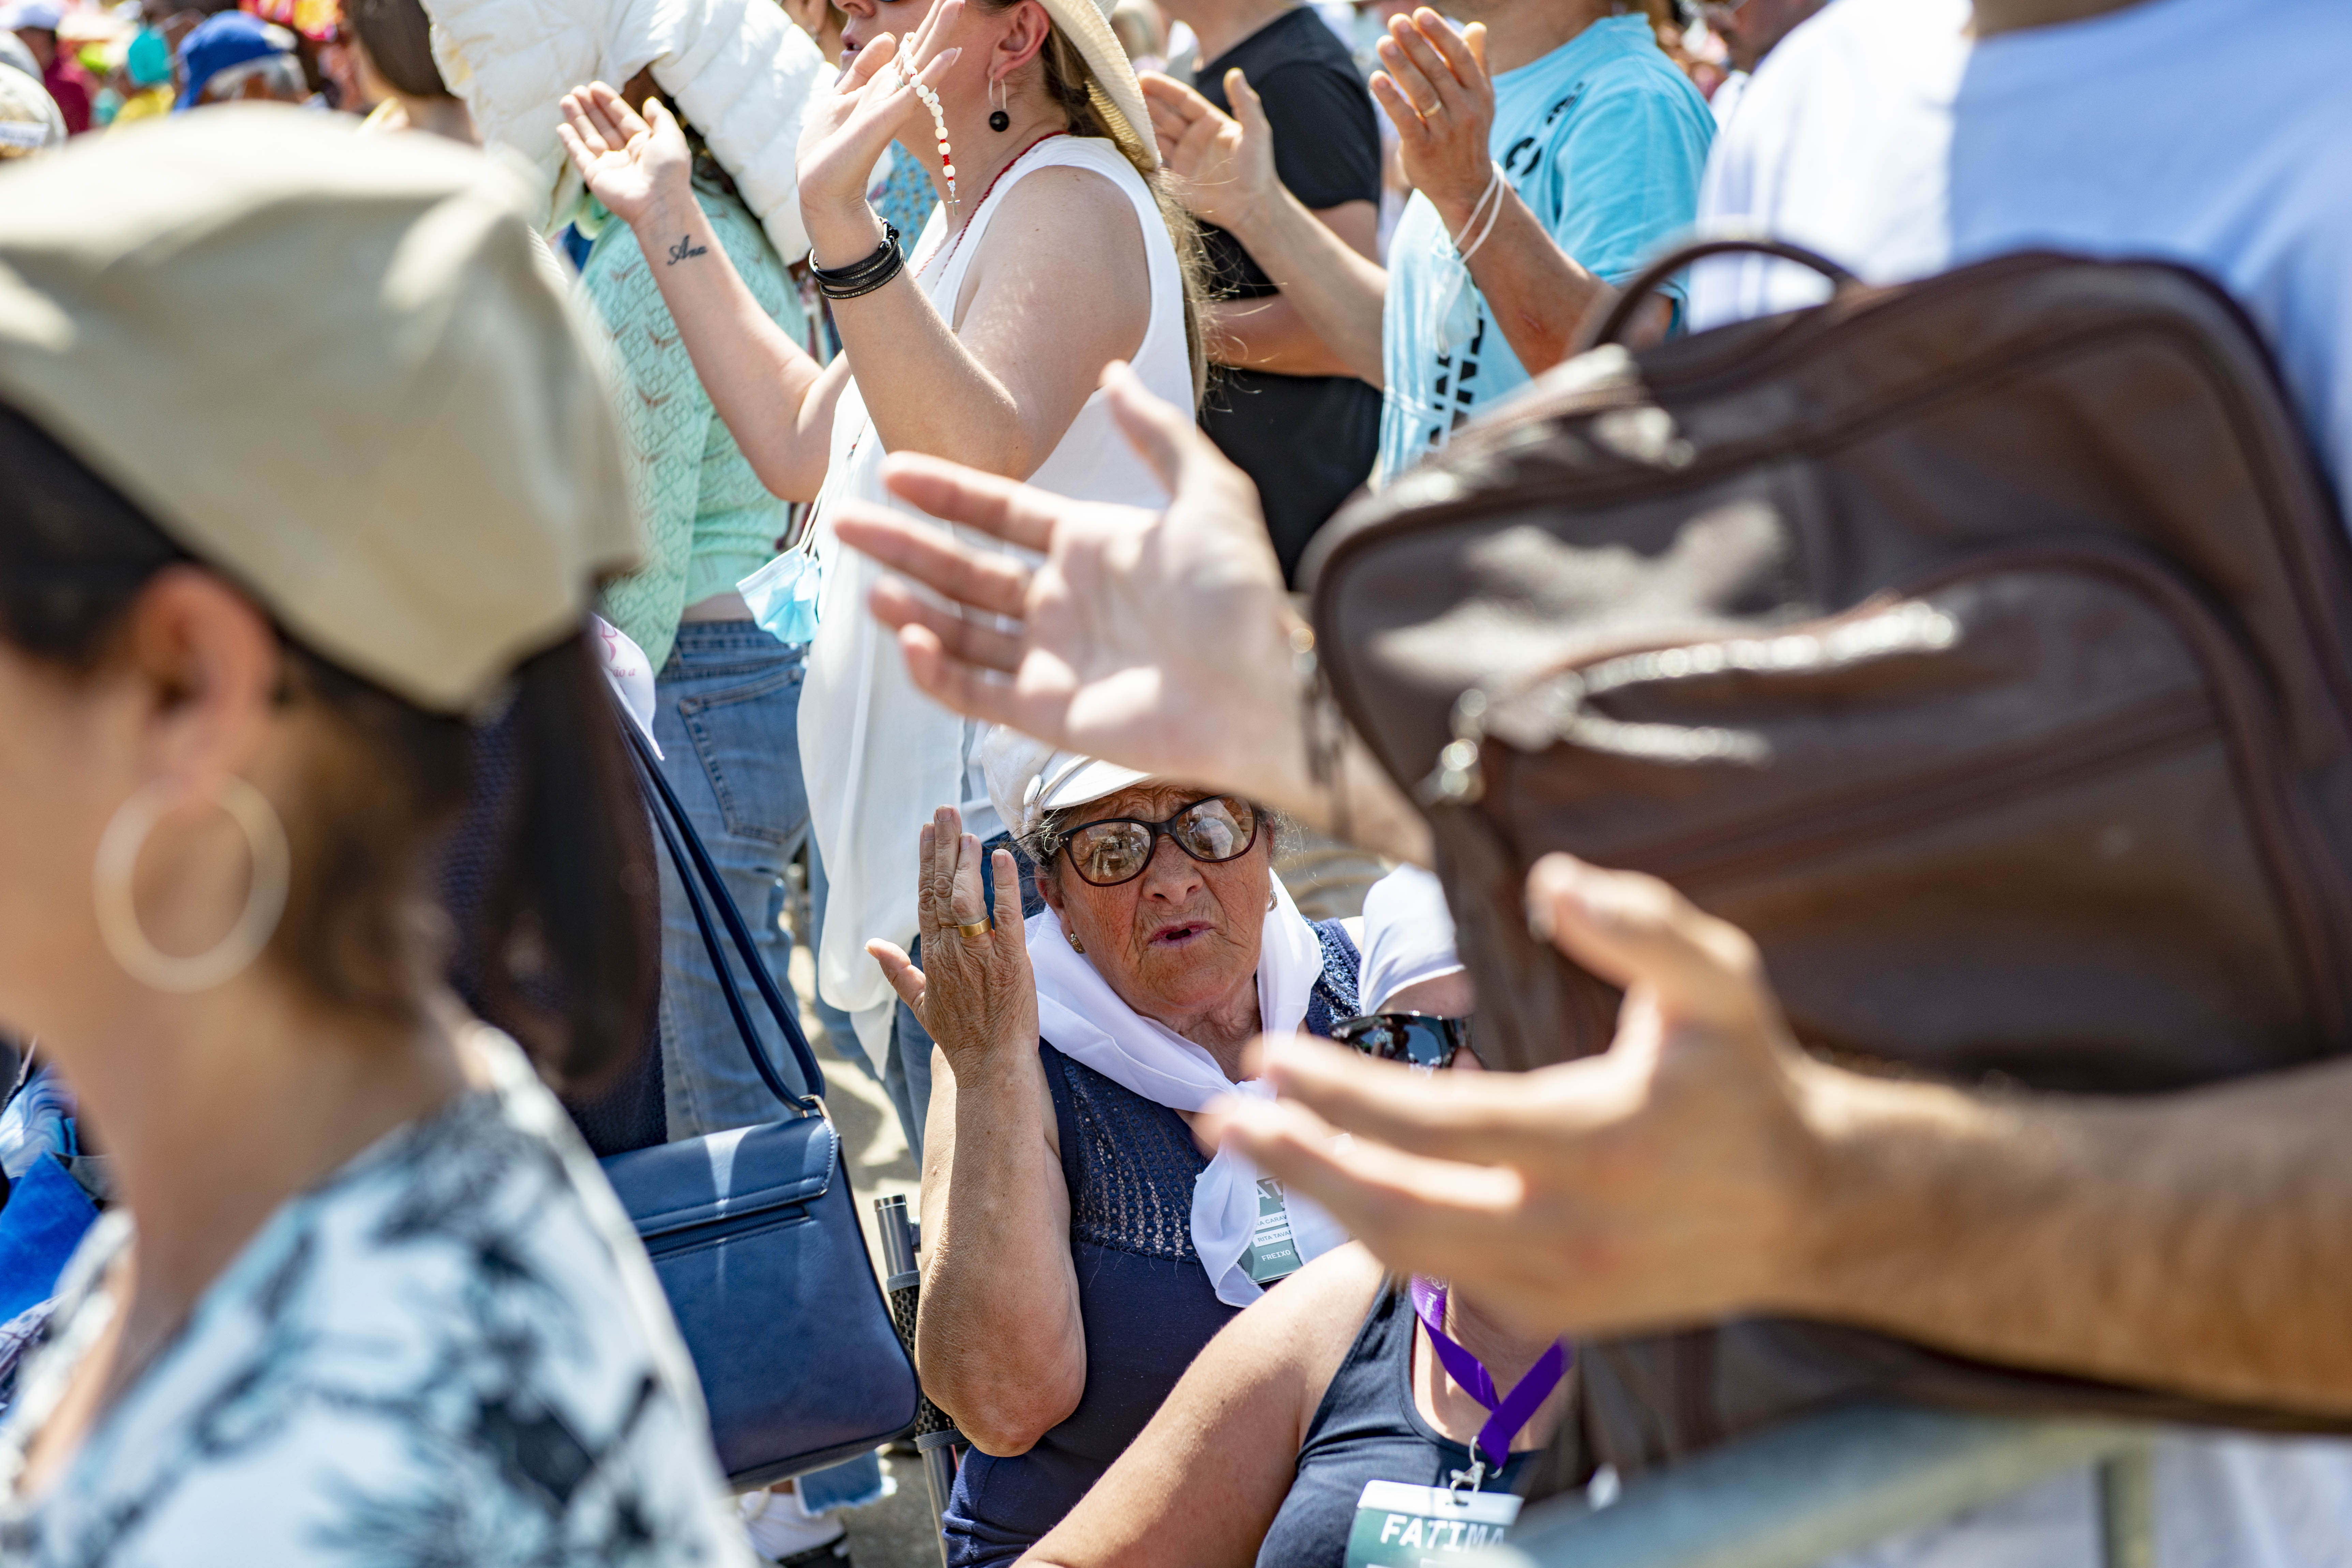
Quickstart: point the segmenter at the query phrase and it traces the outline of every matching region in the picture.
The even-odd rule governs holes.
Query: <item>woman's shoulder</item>
[[[1153,202],[1149,187],[1130,163],[1108,140],[1066,136],[1056,137],[1029,154],[999,201],[997,216],[1048,216],[1076,225],[1095,223]],[[1063,238],[1083,241],[1089,230],[1076,226]]]
[[[516,1558],[561,1558],[638,1538],[659,1563],[724,1556],[725,1523],[691,1370],[666,1320],[649,1309],[650,1275],[617,1244],[614,1200],[593,1187],[592,1163],[511,1044],[487,1042],[492,1083],[387,1139],[280,1212],[205,1299],[188,1333],[119,1411],[123,1436],[109,1438],[103,1466],[80,1465],[41,1510],[61,1537],[86,1546],[106,1521],[136,1520],[135,1531],[95,1556],[137,1560],[168,1543],[173,1561],[213,1562],[206,1541],[235,1542],[237,1560],[327,1563],[409,1560],[436,1540],[511,1541]]]
[[[1294,1378],[1299,1395],[1302,1433],[1356,1342],[1370,1314],[1387,1289],[1387,1271],[1362,1244],[1350,1242],[1316,1258],[1234,1317],[1218,1335],[1224,1357],[1251,1367],[1257,1375]]]

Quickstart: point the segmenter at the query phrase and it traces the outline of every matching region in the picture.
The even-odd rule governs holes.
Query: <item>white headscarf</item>
[[[1441,882],[1432,872],[1405,864],[1372,886],[1366,894],[1362,913],[1364,939],[1359,986],[1360,1004],[1365,1014],[1381,1012],[1397,993],[1418,983],[1461,972],[1465,966],[1456,954],[1454,926]]]
[[[1206,1049],[1129,1007],[1088,960],[1073,951],[1050,909],[1027,921],[1025,930],[1037,986],[1041,1036],[1064,1054],[1146,1099],[1181,1111],[1199,1111],[1226,1095],[1271,1100],[1273,1090],[1258,1079],[1232,1083]],[[1264,1293],[1241,1264],[1260,1223],[1260,1173],[1231,1150],[1220,1150],[1196,1180],[1191,1218],[1193,1242],[1221,1302],[1244,1308]],[[1299,1029],[1323,964],[1321,942],[1278,879],[1272,880],[1276,905],[1265,920],[1256,975],[1263,1031],[1288,1034]],[[1285,1190],[1281,1199],[1302,1264],[1349,1239],[1338,1223],[1307,1197]]]

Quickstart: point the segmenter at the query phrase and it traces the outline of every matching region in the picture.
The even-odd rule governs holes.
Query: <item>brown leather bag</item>
[[[1479,998],[1480,1055],[1523,1069],[1605,1047],[1618,996],[1528,934],[1520,890],[1530,863],[1553,849],[1656,874],[1755,936],[1798,1038],[1833,1058],[1965,1082],[2109,1094],[2158,1091],[2315,1062],[2352,1041],[2352,550],[2264,350],[2234,304],[2205,279],[2170,266],[2014,255],[1900,288],[1869,288],[1791,247],[1724,242],[1671,258],[1629,290],[1589,352],[1327,530],[1314,560],[1313,619],[1336,699],[1394,778],[1423,801]],[[1826,1401],[1877,1394],[1987,1408],[2113,1412],[2325,1430],[2342,1426],[1976,1364],[1845,1327],[1763,1320],[1582,1349],[1581,1462],[1635,1470]],[[1840,281],[1831,303],[1628,353],[1612,339],[1641,298],[1700,253],[1742,247],[1802,259]]]

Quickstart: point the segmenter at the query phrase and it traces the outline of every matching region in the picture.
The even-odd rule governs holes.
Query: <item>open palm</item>
[[[1277,800],[1302,754],[1290,674],[1292,616],[1251,482],[1212,447],[1183,412],[1151,397],[1123,364],[1105,374],[1116,419],[1172,493],[1165,511],[1072,500],[928,458],[897,455],[884,468],[889,489],[922,510],[1044,555],[1034,571],[1006,555],[971,548],[898,511],[851,505],[835,514],[839,539],[980,616],[967,619],[888,578],[874,590],[873,610],[898,629],[916,684],[956,710],[1011,725],[1041,740],[1160,774],[1200,780]]]
[[[1191,86],[1154,72],[1140,77],[1158,148],[1172,192],[1187,209],[1206,221],[1236,232],[1245,226],[1249,211],[1272,195],[1277,184],[1272,149],[1272,133],[1260,100],[1238,67],[1227,71],[1223,85],[1235,113],[1228,117]]]
[[[558,135],[591,193],[609,210],[634,228],[666,200],[690,199],[691,154],[680,126],[658,100],[650,100],[642,116],[613,88],[598,80],[566,93],[562,102],[566,122],[558,127]]]
[[[928,129],[930,118],[909,81],[908,73],[933,88],[960,57],[960,50],[943,47],[941,41],[953,35],[961,20],[963,0],[940,0],[908,39],[884,34],[858,50],[833,95],[813,104],[803,126],[797,153],[800,199],[813,235],[820,214],[837,213],[862,203],[868,177],[887,146],[918,122]]]

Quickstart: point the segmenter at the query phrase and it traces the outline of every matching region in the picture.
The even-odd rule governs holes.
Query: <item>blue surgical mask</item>
[[[824,574],[813,552],[802,548],[782,553],[736,584],[754,620],[783,644],[804,645],[813,639],[817,627]]]

